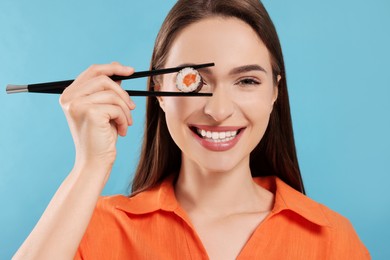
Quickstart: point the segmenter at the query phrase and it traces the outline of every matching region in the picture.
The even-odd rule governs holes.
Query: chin
[[[198,160],[197,163],[200,169],[207,172],[214,173],[225,173],[230,172],[239,167],[243,166],[243,160],[236,160],[232,158],[230,157],[232,156],[223,156],[226,158],[220,158],[222,157],[216,158],[212,156],[211,156],[205,160]],[[249,167],[249,160],[247,166]]]

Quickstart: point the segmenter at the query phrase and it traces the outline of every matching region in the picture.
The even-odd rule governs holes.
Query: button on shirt
[[[176,200],[172,181],[167,179],[160,185],[130,198],[122,195],[110,196],[100,198],[85,234],[74,259],[208,259],[208,255],[187,215]],[[273,209],[263,222],[257,227],[236,259],[366,259],[370,259],[369,253],[360,240],[349,221],[341,215],[314,201],[292,188],[276,177],[254,177],[257,184],[274,193],[275,199]]]

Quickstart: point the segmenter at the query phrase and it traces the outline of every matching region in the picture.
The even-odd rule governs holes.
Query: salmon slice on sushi
[[[176,88],[183,92],[197,92],[201,89],[202,85],[202,79],[198,71],[190,67],[187,67],[178,72],[176,80]]]

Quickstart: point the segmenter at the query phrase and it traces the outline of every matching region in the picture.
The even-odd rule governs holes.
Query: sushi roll
[[[202,85],[202,79],[198,71],[190,67],[187,67],[178,72],[176,80],[176,88],[183,92],[197,92],[201,89]]]

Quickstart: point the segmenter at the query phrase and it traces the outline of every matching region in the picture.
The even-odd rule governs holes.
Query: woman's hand
[[[77,79],[64,91],[60,98],[60,103],[65,114],[74,140],[76,151],[76,161],[75,166],[82,166],[91,165],[105,167],[109,173],[116,156],[116,143],[118,134],[122,136],[126,135],[128,126],[132,125],[132,120],[130,111],[134,109],[135,105],[127,93],[121,87],[119,82],[115,82],[108,77],[114,75],[126,76],[130,75],[134,72],[133,68],[127,67],[117,63],[111,63],[113,64],[93,65],[85,71],[79,75]]]
[[[111,171],[111,168],[116,156],[116,150],[115,146],[118,134],[125,137],[128,126],[132,124],[130,111],[136,107],[126,92],[121,88],[119,84],[111,80],[108,76],[115,75],[127,76],[133,73],[133,68],[123,66],[117,63],[102,65],[94,65],[85,71],[65,90],[60,99],[60,103],[65,113],[72,133],[76,148],[76,162],[75,166],[59,188],[39,221],[29,236],[16,253],[13,259],[68,259],[73,258],[93,213],[99,196]]]

